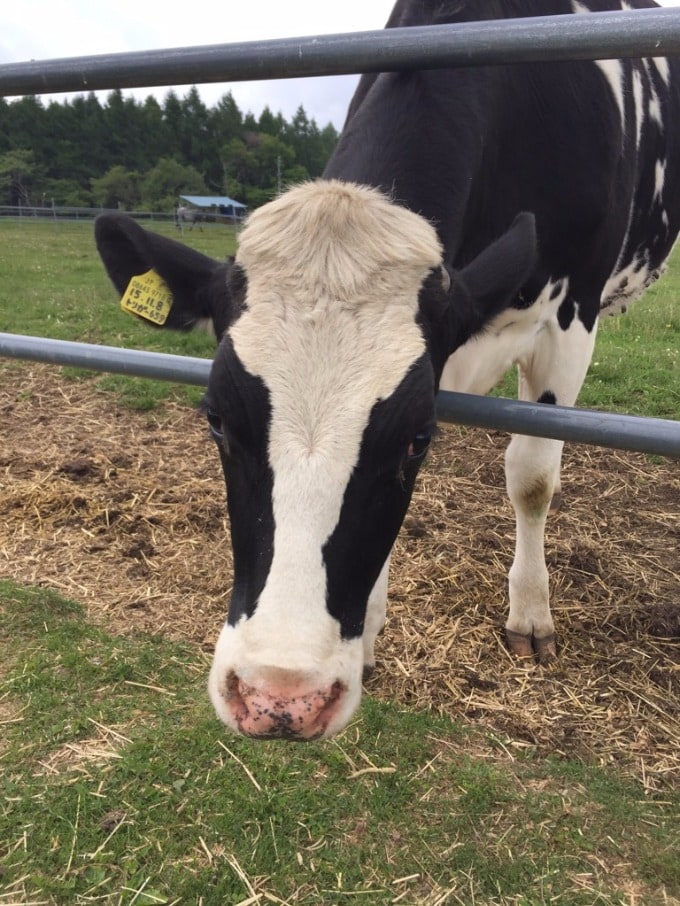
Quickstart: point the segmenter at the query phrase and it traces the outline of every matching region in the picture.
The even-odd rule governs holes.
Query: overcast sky
[[[216,0],[189,0],[179,3],[156,0],[116,0],[112,3],[101,3],[96,0],[4,0],[0,20],[0,63],[189,46],[377,29],[383,27],[395,0],[341,0],[331,3],[326,0],[252,0],[239,3]],[[211,107],[223,94],[231,90],[240,108],[258,115],[265,105],[289,119],[301,103],[322,128],[329,121],[340,129],[357,76],[206,85],[198,87],[204,102]],[[169,88],[145,88],[127,92],[141,98],[153,93],[162,101]],[[661,0],[662,6],[680,6],[680,0]],[[186,94],[188,86],[176,86],[179,96]]]

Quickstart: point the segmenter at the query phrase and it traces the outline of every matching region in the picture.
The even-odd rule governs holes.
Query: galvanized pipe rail
[[[437,400],[437,414],[440,419],[466,425],[504,430],[518,433],[661,455],[680,459],[680,422],[517,401],[441,391]],[[212,362],[206,359],[66,341],[0,333],[0,356],[71,366],[202,386],[207,385]]]
[[[0,65],[0,96],[141,87],[306,77],[425,68],[584,59],[599,59],[680,54],[680,9],[661,8],[572,15],[532,17],[508,20],[401,28],[342,34],[75,57]]]

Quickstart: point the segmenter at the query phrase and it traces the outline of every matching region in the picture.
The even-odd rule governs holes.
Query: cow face
[[[210,695],[219,717],[235,731],[253,736],[309,739],[333,735],[348,723],[360,700],[368,603],[379,606],[385,565],[401,524],[434,427],[436,388],[445,359],[507,304],[532,268],[535,244],[532,218],[526,217],[449,285],[436,232],[424,219],[396,205],[375,190],[337,182],[316,182],[294,189],[254,213],[241,236],[237,259],[223,275],[219,297],[229,320],[214,361],[206,399],[210,428],[218,446],[226,481],[234,557],[234,585],[228,618],[219,638],[209,681]],[[214,289],[216,276],[203,264],[204,279]],[[151,265],[164,276],[164,261],[155,257]]]

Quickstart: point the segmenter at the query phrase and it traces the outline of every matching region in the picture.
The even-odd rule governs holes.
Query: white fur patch
[[[644,98],[642,79],[641,73],[637,69],[633,71],[633,91],[635,115],[636,141],[636,150],[640,147],[645,115]]]
[[[660,100],[654,85],[652,70],[653,60],[647,58],[642,61],[648,85],[649,93],[648,114],[649,118],[657,124],[662,131],[664,127],[662,116]]]
[[[620,114],[622,123],[625,123],[625,107],[624,96],[623,73],[623,67],[620,61],[616,60],[600,60],[595,62],[605,77],[610,87],[616,101]]]
[[[607,282],[601,296],[601,309],[603,314],[616,314],[624,310],[641,296],[654,278],[646,261],[635,259],[634,261],[616,272]]]
[[[670,85],[670,70],[668,60],[664,57],[655,57],[651,58],[665,84]]]
[[[532,305],[524,310],[509,309],[498,316],[485,331],[462,346],[449,359],[444,369],[440,385],[442,389],[481,394],[486,394],[496,385],[510,368],[531,358],[542,333],[548,324],[556,319],[557,311],[568,293],[569,282],[566,278],[561,280],[549,281]]]
[[[362,640],[341,641],[339,623],[328,614],[323,546],[338,523],[345,490],[358,460],[362,437],[374,404],[390,396],[426,347],[416,319],[419,290],[428,272],[441,263],[441,247],[435,231],[424,219],[392,203],[376,190],[343,183],[318,181],[294,189],[252,214],[241,236],[237,260],[248,275],[246,309],[229,331],[236,354],[247,371],[261,379],[269,391],[272,413],[268,453],[273,476],[274,551],[270,571],[253,616],[224,629],[217,646],[211,684],[213,693],[230,669],[250,683],[263,668],[295,669],[321,687],[339,680],[349,688],[343,713],[348,720],[360,696]],[[328,732],[338,730],[339,717]]]
[[[658,159],[655,169],[655,181],[654,200],[662,200],[665,182],[666,162]]]
[[[599,60],[593,61],[597,67],[601,70],[611,89],[620,112],[621,121],[625,124],[625,110],[623,76],[623,69],[621,61],[615,60]],[[572,0],[572,9],[575,14],[583,14],[593,12],[586,5],[578,0]]]

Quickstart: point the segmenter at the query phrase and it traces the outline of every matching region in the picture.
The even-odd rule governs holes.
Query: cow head
[[[179,244],[148,233],[121,215],[104,215],[97,223],[98,250],[120,292],[132,274],[154,268],[173,292],[175,326],[189,326],[199,318],[212,317],[220,339],[206,397],[208,420],[224,468],[234,556],[234,582],[229,614],[218,641],[209,681],[210,695],[220,718],[233,729],[251,736],[307,739],[333,735],[347,724],[360,701],[362,669],[371,656],[377,621],[366,611],[370,599],[383,594],[385,564],[404,517],[435,424],[435,396],[441,371],[448,356],[508,305],[533,268],[535,252],[533,217],[522,214],[505,235],[460,273],[445,271],[438,235],[429,223],[372,189],[344,183],[319,181],[295,188],[253,213],[242,233],[235,262],[219,265]]]

